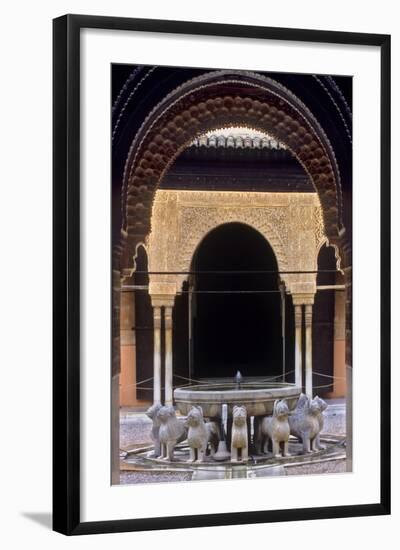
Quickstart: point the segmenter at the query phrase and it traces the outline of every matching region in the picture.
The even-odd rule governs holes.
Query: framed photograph
[[[74,15],[54,19],[54,530],[68,535],[390,514],[390,36],[354,33]]]

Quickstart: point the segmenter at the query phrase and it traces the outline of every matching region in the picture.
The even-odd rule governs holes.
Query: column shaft
[[[302,305],[295,305],[295,382],[296,386],[302,388]]]
[[[190,381],[192,378],[193,367],[192,360],[193,332],[192,309],[192,304],[193,294],[191,286],[189,282],[188,301],[188,371]]]
[[[313,390],[312,369],[312,305],[308,304],[305,307],[305,320],[306,340],[305,375],[305,390],[307,396],[312,397]]]
[[[154,403],[161,403],[161,308],[157,306],[153,307],[154,331],[154,349],[153,370],[154,368],[153,377],[153,399]]]
[[[172,307],[166,305],[165,310],[165,405],[173,405],[173,378],[172,355]]]
[[[345,352],[345,348],[346,344],[345,339],[345,316],[346,294],[344,291],[336,290],[334,294],[335,298],[334,338],[334,372],[333,370],[334,380],[332,397],[344,397],[346,394],[346,375]],[[336,276],[336,284],[341,284],[343,280],[343,275],[338,273]]]
[[[120,406],[134,406],[137,402],[137,394],[136,385],[137,381],[136,364],[136,349],[135,332],[134,328],[135,324],[135,304],[133,292],[122,289],[120,295],[120,361],[121,365],[120,386]]]

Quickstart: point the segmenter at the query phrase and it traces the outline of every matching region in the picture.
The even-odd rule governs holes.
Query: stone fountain
[[[274,404],[277,400],[285,399],[289,411],[294,410],[302,390],[293,384],[286,383],[268,382],[245,382],[241,373],[238,370],[231,383],[213,384],[199,384],[175,389],[174,396],[177,408],[185,417],[193,407],[200,407],[205,418],[210,421],[220,423],[221,440],[213,459],[219,462],[229,461],[231,457],[228,449],[231,445],[231,438],[234,413],[240,407],[246,411],[246,429],[247,447],[251,446],[252,433],[257,425],[258,419],[273,414]]]
[[[231,383],[215,384],[199,384],[174,389],[174,397],[177,408],[185,416],[193,406],[200,406],[205,417],[212,418],[221,418],[223,404],[228,404],[228,418],[232,418],[233,408],[237,405],[242,405],[246,407],[248,417],[266,416],[272,414],[275,400],[286,399],[289,409],[293,410],[300,396],[301,389],[293,384],[270,381],[260,383],[256,382],[245,382],[239,372]]]
[[[174,389],[176,407],[164,406],[157,402],[146,412],[153,424],[152,433],[154,446],[135,449],[126,457],[126,461],[145,471],[152,468],[191,472],[192,479],[228,479],[236,477],[257,477],[269,475],[285,475],[285,468],[299,464],[329,460],[344,460],[345,450],[341,438],[323,435],[323,414],[327,404],[317,396],[312,399],[301,393],[301,389],[293,384],[270,381],[261,382],[245,381],[239,371],[231,382],[200,384]]]

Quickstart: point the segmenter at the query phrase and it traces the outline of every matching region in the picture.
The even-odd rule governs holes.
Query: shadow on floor
[[[27,518],[44,527],[47,529],[51,530],[52,528],[52,514],[48,512],[23,512],[21,515],[26,518]]]

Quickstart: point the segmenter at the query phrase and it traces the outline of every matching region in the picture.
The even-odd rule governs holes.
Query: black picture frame
[[[53,360],[53,527],[55,531],[69,535],[243,524],[390,514],[390,36],[386,35],[252,26],[78,15],[66,15],[53,20],[53,42],[54,46],[53,69],[53,143],[54,147],[53,166]],[[84,28],[216,36],[223,37],[250,38],[371,46],[379,46],[381,51],[381,171],[380,175],[381,209],[381,395],[381,440],[380,444],[381,494],[379,502],[360,505],[245,512],[91,522],[81,522],[80,517],[80,31]]]

